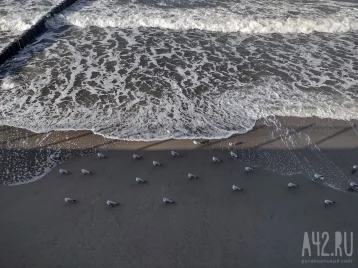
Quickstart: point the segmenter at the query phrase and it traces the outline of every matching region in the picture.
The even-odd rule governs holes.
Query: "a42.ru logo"
[[[330,236],[328,232],[305,232],[304,234],[302,250],[302,257],[320,256],[323,257],[340,257],[344,256],[351,257],[353,254],[353,232],[345,232],[335,231],[333,239],[332,237],[330,241]],[[334,243],[334,252],[326,252],[326,246],[330,243]]]

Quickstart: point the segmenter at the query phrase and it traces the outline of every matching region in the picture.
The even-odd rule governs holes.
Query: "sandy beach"
[[[313,119],[282,118],[278,129],[259,123],[251,132],[228,139],[212,141],[208,144],[196,146],[189,140],[171,140],[147,142],[132,142],[106,139],[89,131],[54,132],[43,135],[3,126],[0,132],[2,179],[4,185],[0,187],[0,267],[234,267],[357,267],[358,255],[354,246],[352,257],[317,256],[317,250],[311,242],[312,256],[302,256],[304,232],[328,232],[330,239],[324,252],[334,253],[334,232],[354,232],[354,244],[358,233],[357,194],[345,191],[350,181],[358,181],[357,175],[350,176],[351,166],[358,161],[357,125],[353,122]],[[44,177],[31,183],[15,186],[6,186],[12,183],[22,183],[24,166],[29,174],[39,161],[60,150],[56,166]],[[324,184],[311,182],[311,177],[315,172],[323,174],[326,178]],[[243,142],[233,147],[240,159],[231,160],[229,142]],[[339,260],[339,263],[304,263],[305,260]],[[107,199],[119,202],[120,206],[111,209],[105,203]],[[162,197],[172,198],[176,203],[172,205],[162,204]],[[249,165],[257,167],[253,173],[245,174],[244,167]],[[64,203],[64,197],[72,197],[79,201],[75,204]],[[244,188],[243,192],[233,192],[230,187],[234,184]],[[289,190],[286,185],[290,182],[300,184],[299,188]],[[62,176],[58,171],[59,167],[71,171],[70,175]],[[148,180],[147,184],[135,184],[136,176]],[[81,167],[90,170],[93,174],[87,176],[80,174]],[[169,154],[172,149],[182,153],[180,157],[174,158]],[[133,152],[142,155],[143,159],[139,161],[132,160]],[[324,206],[325,198],[338,202],[331,206]],[[215,165],[211,159],[214,155],[224,162]],[[95,152],[103,152],[108,158],[98,159]],[[188,172],[200,177],[196,180],[188,180]],[[153,160],[163,163],[163,167],[152,167]]]

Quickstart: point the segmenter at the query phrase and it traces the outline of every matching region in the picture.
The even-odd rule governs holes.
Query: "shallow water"
[[[357,118],[357,84],[358,56],[357,47],[358,5],[350,2],[326,1],[306,1],[304,5],[291,1],[167,1],[80,1],[47,23],[48,31],[18,56],[0,68],[0,103],[2,107],[0,123],[29,129],[39,132],[57,129],[89,129],[107,137],[136,140],[168,139],[167,129],[177,138],[195,138],[199,137],[218,138],[246,132],[253,127],[257,119],[273,115],[332,118],[349,120]]]
[[[316,117],[349,120],[358,118],[358,49],[358,4],[352,1],[305,1],[301,4],[294,1],[202,1],[198,0],[118,1],[79,1],[64,12],[47,21],[47,31],[18,55],[0,67],[0,125],[8,125],[40,132],[55,130],[90,130],[106,137],[130,140],[161,140],[171,138],[221,138],[250,131],[259,119],[275,130],[270,135],[289,132],[289,128],[281,127],[275,116]],[[283,174],[305,173],[308,177],[321,170],[331,176],[330,186],[341,189],[346,181],[344,173],[322,154],[308,135],[302,135],[293,139],[289,136],[282,138],[282,145],[287,149],[279,155],[265,153],[253,158],[249,149],[242,157]],[[1,0],[0,9],[7,23],[2,22],[0,43],[5,44],[26,30],[56,2],[24,2],[24,9]],[[37,163],[21,161],[34,153],[29,152],[21,156],[5,150],[3,155],[12,154],[5,162],[22,163],[17,169],[17,164],[4,171],[14,174],[10,179],[11,183],[22,183],[41,177],[57,164],[49,158],[53,151],[40,151]],[[308,154],[301,155],[295,151],[299,143],[311,148]]]

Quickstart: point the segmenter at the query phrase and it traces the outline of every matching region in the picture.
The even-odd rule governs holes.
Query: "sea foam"
[[[0,123],[30,129],[37,132],[72,129],[88,129],[107,137],[134,140],[155,140],[168,138],[168,128],[175,138],[221,138],[237,133],[245,133],[253,127],[258,119],[270,116],[291,116],[331,118],[349,120],[358,118],[357,92],[358,80],[354,63],[358,58],[355,43],[357,37],[354,33],[292,36],[288,35],[277,38],[270,36],[240,36],[235,34],[205,33],[198,31],[182,32],[149,28],[135,29],[95,28],[74,29],[70,28],[60,33],[46,33],[37,42],[9,64],[0,87],[2,113]]]
[[[149,27],[176,30],[189,30],[193,29],[206,31],[227,32],[240,32],[248,34],[289,33],[301,33],[324,32],[329,33],[354,31],[358,29],[358,4],[330,1],[306,2],[293,2],[273,0],[256,2],[257,1],[211,1],[207,3],[200,1],[191,1],[179,6],[172,1],[164,1],[153,4],[136,3],[126,4],[116,1],[100,1],[89,3],[83,1],[73,8],[63,13],[57,21],[62,24],[74,25],[83,28],[93,26],[105,28],[110,27],[120,28]]]

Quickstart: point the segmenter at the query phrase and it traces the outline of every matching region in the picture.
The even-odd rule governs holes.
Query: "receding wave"
[[[168,129],[178,138],[191,138],[202,137],[219,138],[246,132],[253,127],[257,119],[272,115],[333,118],[350,120],[358,117],[357,73],[356,62],[358,57],[356,47],[357,33],[282,36],[225,34],[214,32],[193,31],[183,32],[150,28],[130,29],[96,28],[75,28],[63,28],[61,34],[53,33],[44,34],[38,42],[24,52],[21,57],[13,59],[0,75],[0,102],[1,108],[0,123],[29,129],[39,132],[57,129],[90,129],[104,136],[132,140],[151,140],[168,138]]]

